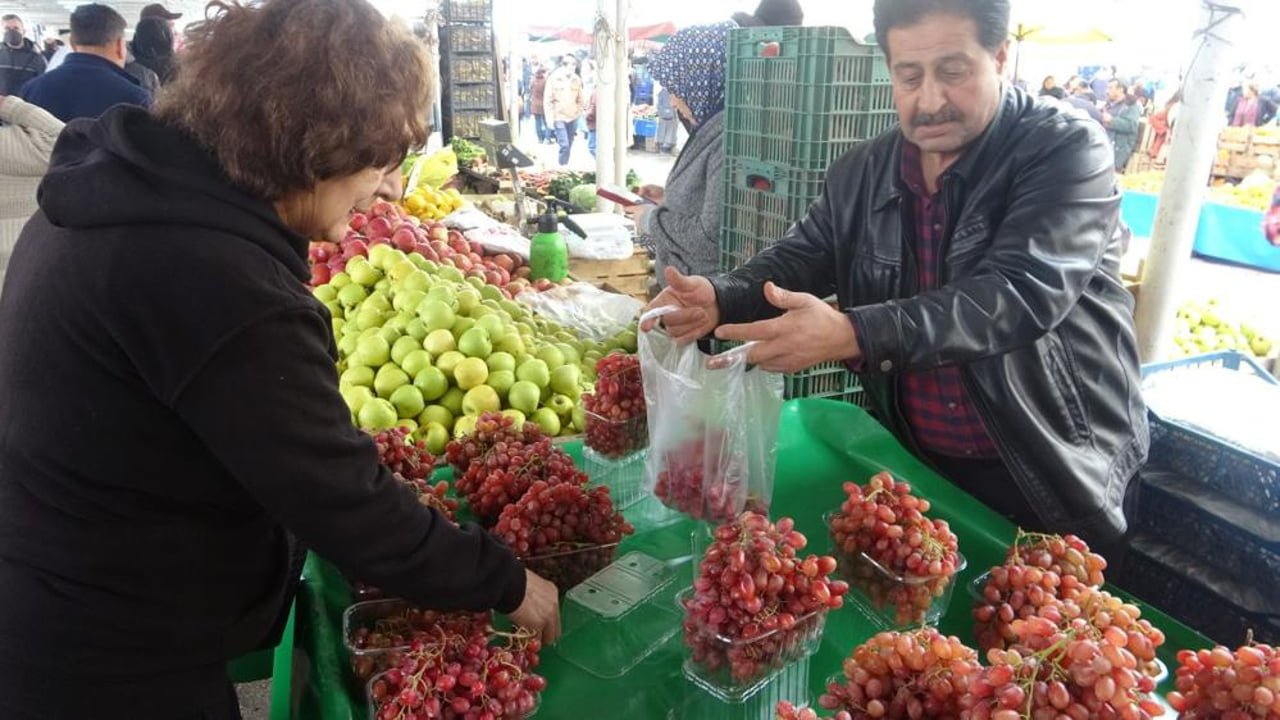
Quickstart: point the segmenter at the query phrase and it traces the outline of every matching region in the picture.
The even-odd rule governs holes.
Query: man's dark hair
[[[887,36],[891,29],[911,26],[917,24],[927,16],[938,13],[970,18],[977,24],[979,43],[990,52],[996,52],[1008,37],[1010,17],[1010,0],[874,0],[874,28],[877,41],[882,51],[888,53]]]
[[[1109,86],[1112,85],[1119,87],[1126,95],[1130,95],[1130,88],[1122,79],[1114,78],[1109,81]]]
[[[71,41],[73,45],[92,47],[109,46],[124,36],[126,21],[118,12],[106,5],[94,3],[77,6],[70,17],[71,33]]]

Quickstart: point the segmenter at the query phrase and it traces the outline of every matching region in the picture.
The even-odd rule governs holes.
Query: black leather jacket
[[[1127,486],[1146,459],[1149,442],[1145,405],[1141,397],[1132,300],[1119,278],[1118,207],[1111,146],[1098,123],[1074,117],[1015,88],[1006,88],[998,113],[986,133],[944,174],[941,185],[951,224],[946,230],[939,289],[919,293],[911,230],[913,223],[899,173],[902,136],[896,129],[855,148],[831,167],[822,196],[786,237],[731,274],[713,278],[723,323],[748,322],[778,314],[762,298],[763,281],[826,298],[833,293],[861,330],[862,379],[878,416],[910,446],[915,447],[898,405],[896,373],[951,364],[961,365],[964,384],[1018,485],[1048,527],[1103,543],[1115,540],[1127,529],[1122,505]]]

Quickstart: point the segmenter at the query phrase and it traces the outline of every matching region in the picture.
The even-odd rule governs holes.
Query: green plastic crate
[[[820,171],[799,170],[779,164],[726,159],[727,183],[721,229],[721,269],[727,271],[738,267],[762,250],[783,237],[794,223],[803,218],[812,203],[822,192],[825,174]]]
[[[874,137],[893,126],[893,97],[888,68],[877,47],[858,43],[842,28],[750,28],[733,31],[726,86],[725,154],[729,157],[784,163],[807,170],[823,170],[861,141]]]
[[[824,399],[851,403],[866,409],[869,401],[857,377],[840,361],[821,364],[800,372],[786,375],[784,381],[784,397],[788,400],[803,398]],[[740,343],[712,340],[712,352],[725,352]]]
[[[448,0],[444,5],[444,15],[447,23],[491,23],[493,18],[492,0]]]

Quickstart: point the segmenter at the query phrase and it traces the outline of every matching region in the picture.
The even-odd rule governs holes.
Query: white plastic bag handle
[[[739,361],[746,362],[746,355],[759,341],[751,341],[712,356],[707,359],[707,367],[713,369],[722,369],[730,366]],[[654,308],[644,313],[638,321],[638,326],[643,327],[649,320],[657,320],[681,309],[677,306],[669,305]],[[652,328],[661,330],[666,335],[665,328],[659,323],[655,322]]]

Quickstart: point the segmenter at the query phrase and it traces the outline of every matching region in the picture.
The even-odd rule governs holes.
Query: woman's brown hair
[[[207,7],[205,20],[190,30],[177,79],[162,92],[154,112],[156,116],[189,132],[213,153],[233,183],[268,200],[313,187],[318,181],[397,163],[410,148],[423,144],[427,136],[426,111],[430,93],[427,57],[406,29],[388,21],[366,0],[268,0],[251,4],[212,2]]]

